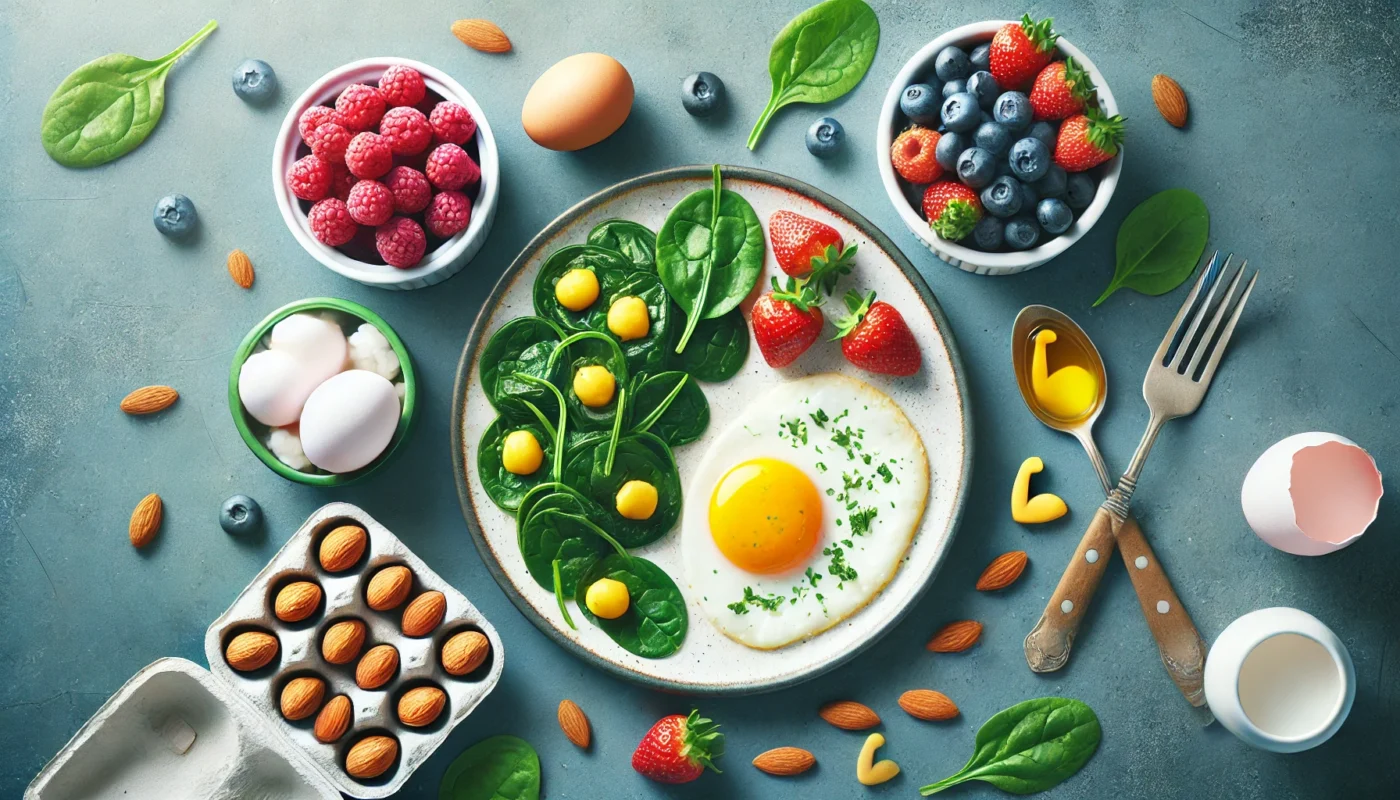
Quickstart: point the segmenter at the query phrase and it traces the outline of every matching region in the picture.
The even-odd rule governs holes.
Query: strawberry
[[[915,126],[901,133],[891,145],[891,163],[896,172],[907,181],[917,184],[927,184],[937,180],[943,173],[943,168],[936,159],[935,151],[941,135],[932,129]]]
[[[633,755],[632,764],[634,770],[646,777],[659,782],[673,784],[686,783],[698,779],[706,767],[720,773],[712,762],[724,754],[724,735],[717,731],[717,725],[710,720],[699,716],[697,710],[693,710],[688,716],[670,715],[657,722],[642,739]]]
[[[1004,90],[1016,89],[1029,81],[1050,62],[1058,36],[1051,28],[1052,20],[1048,18],[1035,23],[1027,13],[1019,23],[1007,23],[995,33],[990,46],[990,71],[1000,87]]]
[[[779,210],[769,218],[769,238],[779,265],[787,274],[797,276],[805,275],[816,267],[819,260],[845,264],[855,252],[856,246],[845,247],[841,235],[831,226],[787,210]]]
[[[983,209],[980,199],[975,191],[957,181],[945,180],[930,185],[925,191],[922,203],[923,212],[933,231],[941,238],[952,241],[961,240],[970,234],[983,215]]]
[[[849,362],[862,369],[880,374],[895,376],[909,376],[918,372],[921,366],[921,354],[916,341],[901,314],[892,306],[882,301],[876,302],[874,291],[863,297],[857,292],[851,291],[844,297],[851,316],[837,322],[838,334],[835,338],[842,340],[842,353]]]
[[[1085,113],[1070,117],[1063,122],[1059,132],[1054,155],[1055,162],[1068,172],[1082,172],[1100,164],[1117,154],[1123,137],[1123,119],[1118,114],[1108,118],[1098,108],[1089,108]]]
[[[751,315],[755,341],[769,367],[780,368],[790,365],[819,338],[824,322],[823,314],[818,307],[820,299],[807,285],[799,286],[789,277],[786,291],[780,288],[775,276],[772,291],[763,294],[754,304]]]
[[[1096,90],[1089,76],[1071,56],[1063,62],[1053,62],[1044,68],[1036,78],[1029,96],[1034,120],[1060,120],[1082,111],[1094,95]]]

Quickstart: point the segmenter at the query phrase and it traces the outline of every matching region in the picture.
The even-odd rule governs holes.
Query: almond
[[[381,688],[392,679],[398,667],[399,661],[398,651],[392,645],[384,644],[372,648],[361,658],[356,668],[355,678],[358,686],[363,689],[370,690]]]
[[[1157,108],[1165,120],[1170,124],[1179,128],[1183,127],[1186,123],[1188,115],[1188,103],[1183,90],[1175,80],[1163,74],[1158,74],[1153,77],[1151,84],[1152,96]]]
[[[934,690],[917,689],[904,692],[898,700],[899,706],[913,717],[926,721],[940,721],[952,719],[959,714],[959,709],[947,696]]]
[[[339,739],[348,730],[351,720],[352,706],[348,697],[344,695],[335,696],[323,707],[315,720],[313,734],[318,741],[324,743],[331,743]]]
[[[247,289],[251,288],[254,282],[254,272],[252,264],[248,256],[241,249],[235,249],[229,253],[227,260],[228,271],[233,280],[240,288]]]
[[[357,525],[342,525],[331,531],[321,542],[319,553],[319,560],[322,567],[332,573],[345,571],[356,564],[365,551],[368,537],[365,529]]]
[[[943,653],[955,653],[964,651],[976,644],[980,637],[983,627],[981,623],[969,620],[964,620],[950,623],[938,631],[926,646],[929,651]]]
[[[412,727],[421,727],[429,725],[437,719],[446,704],[446,696],[443,690],[435,686],[420,686],[408,691],[400,698],[397,709],[399,720],[405,725]]]
[[[809,751],[795,747],[780,747],[763,752],[752,761],[753,765],[760,770],[771,775],[780,776],[791,776],[800,774],[812,768],[817,763],[814,755]]]
[[[132,545],[138,548],[144,547],[153,540],[161,525],[163,517],[163,505],[160,497],[153,493],[146,496],[141,500],[132,512],[129,522],[129,538]]]
[[[580,748],[587,749],[591,741],[591,727],[586,715],[574,701],[567,699],[560,701],[558,709],[558,718],[559,724],[566,737],[571,743]]]
[[[508,53],[512,48],[511,42],[503,31],[492,22],[481,19],[464,19],[453,22],[451,29],[454,36],[471,48],[485,53]]]
[[[980,591],[997,591],[1007,588],[1017,580],[1021,575],[1028,563],[1028,555],[1023,551],[1015,551],[1001,554],[986,567],[977,581],[976,589]]]
[[[280,709],[283,716],[290,721],[302,720],[316,713],[320,708],[325,695],[326,682],[317,677],[298,677],[290,681],[284,686],[280,698]]]
[[[404,610],[401,622],[401,629],[404,635],[411,637],[421,637],[426,636],[436,629],[443,619],[446,611],[446,601],[443,593],[435,590],[425,592],[414,599]]]
[[[279,647],[278,640],[271,634],[261,631],[247,631],[236,636],[226,646],[225,655],[227,663],[235,670],[245,672],[259,669],[267,665],[277,655]]]
[[[853,701],[843,700],[829,703],[819,708],[819,714],[825,721],[843,730],[856,731],[864,730],[880,724],[880,718],[877,713],[867,706]]]
[[[355,660],[360,654],[366,636],[366,626],[362,621],[352,619],[338,622],[328,628],[323,637],[321,646],[323,658],[331,664],[343,665]]]
[[[490,651],[490,642],[482,632],[469,630],[453,635],[441,648],[441,662],[445,671],[454,676],[464,676],[476,670],[486,659]]]
[[[306,581],[297,581],[284,586],[277,594],[274,605],[275,616],[280,620],[286,622],[298,622],[306,619],[316,611],[321,601],[322,591],[317,584]]]
[[[380,776],[392,766],[398,753],[398,743],[394,738],[382,735],[375,735],[363,738],[351,747],[346,758],[346,772],[353,777],[360,779],[370,779]]]
[[[155,413],[167,409],[175,403],[179,396],[177,391],[169,386],[159,385],[151,385],[134,390],[121,401],[119,406],[121,411],[131,415],[143,415]]]
[[[399,564],[381,569],[371,578],[367,590],[367,602],[372,609],[378,611],[386,611],[397,607],[405,601],[412,587],[412,572],[406,567]]]

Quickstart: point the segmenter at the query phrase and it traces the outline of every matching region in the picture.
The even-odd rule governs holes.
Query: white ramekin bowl
[[[272,171],[274,194],[287,227],[305,250],[325,267],[366,285],[398,290],[422,288],[445,280],[464,268],[479,251],[489,233],[494,220],[499,191],[499,161],[495,140],[483,111],[467,90],[444,72],[421,62],[395,57],[376,57],[357,61],[332,70],[309,87],[290,108],[279,133],[273,154]],[[284,175],[297,159],[301,140],[297,127],[301,114],[310,106],[331,103],[346,86],[355,83],[376,83],[387,68],[395,64],[419,70],[429,90],[466,108],[477,122],[476,143],[481,177],[468,228],[429,251],[418,265],[408,270],[356,260],[314,239],[305,212],[288,187]]]
[[[938,258],[965,271],[988,275],[1009,275],[1033,269],[1061,254],[1082,237],[1102,215],[1114,192],[1122,169],[1123,152],[1093,170],[1098,183],[1094,199],[1066,232],[1029,250],[997,253],[984,252],[938,238],[929,227],[917,204],[906,191],[906,184],[895,172],[890,161],[891,147],[896,136],[909,125],[899,107],[900,96],[907,86],[933,73],[935,56],[945,47],[956,45],[969,49],[990,40],[996,31],[1009,21],[983,21],[956,28],[935,39],[920,50],[904,65],[890,86],[880,113],[876,135],[876,154],[879,173],[890,200],[909,229]],[[1073,57],[1088,72],[1097,88],[1100,107],[1109,115],[1118,113],[1117,104],[1102,74],[1082,52],[1063,38],[1058,38],[1057,47],[1061,54]]]

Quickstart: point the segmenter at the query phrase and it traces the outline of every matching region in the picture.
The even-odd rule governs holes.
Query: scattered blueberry
[[[944,98],[950,97],[951,95],[966,91],[966,81],[962,79],[955,79],[944,83],[941,93]]]
[[[1073,222],[1073,213],[1065,202],[1057,198],[1049,198],[1040,200],[1035,209],[1036,219],[1047,234],[1056,236],[1066,231]]]
[[[939,80],[946,82],[957,79],[965,79],[972,71],[972,66],[967,53],[957,46],[948,46],[938,53],[935,60],[935,72]]]
[[[1041,140],[1052,153],[1055,149],[1057,141],[1057,132],[1055,127],[1050,123],[1046,121],[1038,121],[1033,124],[1027,134],[1029,136]]]
[[[982,121],[982,113],[974,96],[965,92],[950,96],[944,100],[941,109],[941,118],[943,123],[951,131],[965,133],[973,131]]]
[[[942,133],[935,149],[935,159],[946,171],[955,171],[958,159],[962,152],[974,145],[972,137],[966,133],[949,132]]]
[[[1009,157],[1002,156],[997,158],[996,171],[995,173],[998,177],[1003,176],[1011,176],[1014,174],[1011,168]]]
[[[249,535],[262,526],[263,514],[259,504],[251,498],[244,495],[235,495],[225,500],[221,508],[219,519],[220,525],[226,533],[233,535]]]
[[[990,72],[984,71],[973,72],[966,82],[966,91],[977,97],[980,106],[985,110],[991,110],[1001,91],[997,82]]]
[[[900,98],[900,109],[914,123],[927,126],[936,124],[940,122],[940,106],[943,99],[934,91],[933,87],[927,84],[912,84],[905,89]]]
[[[1033,217],[1023,214],[1006,222],[1004,233],[1006,245],[1015,250],[1025,250],[1035,246],[1040,237],[1040,229]]]
[[[1015,91],[1007,91],[998,96],[992,108],[992,113],[995,120],[1006,125],[1015,132],[1023,131],[1030,125],[1032,117],[1032,109],[1028,96],[1023,93]]]
[[[983,122],[974,133],[974,141],[976,146],[986,150],[996,156],[1004,156],[1010,148],[1013,134],[1007,127],[995,122]]]
[[[837,151],[844,137],[844,131],[842,125],[835,119],[831,117],[823,117],[812,124],[809,128],[806,135],[806,146],[810,153],[821,158],[827,158]]]
[[[1036,182],[1035,189],[1040,198],[1060,197],[1066,192],[1067,172],[1057,164],[1051,164],[1045,175]]]
[[[712,114],[720,105],[724,96],[724,85],[716,75],[708,72],[697,72],[684,79],[682,86],[682,100],[685,110],[693,116],[703,117]]]
[[[1002,218],[1008,218],[1016,215],[1023,207],[1024,198],[1020,183],[1012,176],[1002,176],[996,178],[992,183],[983,189],[980,196],[982,204],[988,214]]]
[[[972,238],[978,248],[987,251],[994,251],[1000,249],[1004,241],[1004,222],[996,217],[988,215],[982,218],[973,229]]]
[[[990,183],[994,177],[995,167],[995,158],[993,154],[982,148],[974,146],[962,152],[958,158],[956,170],[961,182],[972,189],[979,189]]]
[[[233,89],[240,98],[249,103],[258,104],[266,102],[277,92],[278,80],[272,67],[262,60],[248,59],[241,63],[234,72],[232,78]]]
[[[192,201],[182,194],[172,194],[162,198],[155,206],[153,218],[156,229],[165,236],[178,239],[187,236],[197,224],[198,214]]]
[[[1024,182],[1032,182],[1038,180],[1045,175],[1051,164],[1050,152],[1043,142],[1038,139],[1027,137],[1017,141],[1012,145],[1009,157],[1013,173]]]
[[[1021,208],[1026,210],[1027,213],[1031,213],[1039,199],[1032,184],[1023,182],[1019,184],[1022,196]]]
[[[973,49],[969,57],[969,61],[976,70],[990,70],[990,43],[984,43]]]
[[[1096,186],[1092,178],[1083,173],[1075,173],[1069,175],[1067,179],[1065,200],[1069,207],[1076,210],[1086,209],[1092,201],[1096,191]]]

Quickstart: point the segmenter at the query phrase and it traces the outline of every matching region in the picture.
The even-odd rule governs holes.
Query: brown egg
[[[584,53],[565,58],[544,72],[536,81],[526,96],[522,110],[522,122],[525,132],[538,144],[552,150],[575,151],[597,143],[614,133],[628,117],[634,97],[634,86],[629,73],[616,59],[600,53]]]

